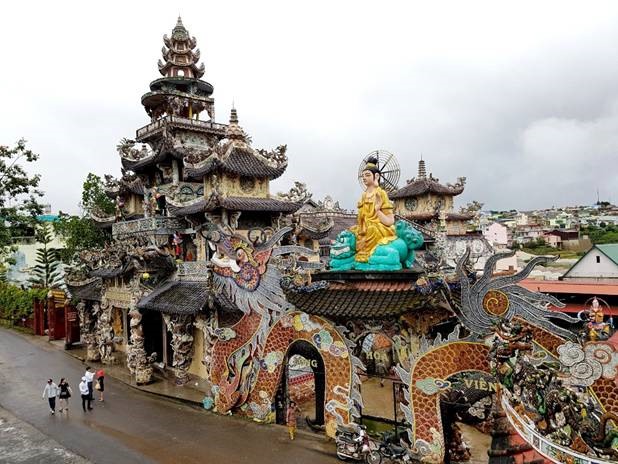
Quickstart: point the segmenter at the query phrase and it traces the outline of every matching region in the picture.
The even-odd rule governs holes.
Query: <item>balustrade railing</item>
[[[182,117],[168,115],[149,124],[137,130],[136,135],[137,141],[160,130],[162,130],[165,125],[170,125],[174,127],[181,127],[205,130],[219,132],[224,132],[227,126],[225,124],[215,123],[211,121],[204,121]]]
[[[503,393],[501,399],[502,407],[509,422],[521,437],[528,443],[538,452],[549,459],[553,462],[560,463],[597,464],[605,464],[616,463],[613,460],[585,455],[567,447],[559,445],[548,439],[537,431],[533,423],[528,417],[519,415],[511,405],[507,397],[507,394]]]
[[[177,262],[177,277],[182,280],[203,281],[208,280],[208,276],[210,271],[210,267],[209,262],[205,261],[185,261],[183,262]]]
[[[184,224],[181,220],[175,218],[161,217],[153,217],[115,223],[112,226],[112,234],[114,238],[125,236],[149,234],[158,235],[168,235],[173,233],[178,230],[186,228]]]

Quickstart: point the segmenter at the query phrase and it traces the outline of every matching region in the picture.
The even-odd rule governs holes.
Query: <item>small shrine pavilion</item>
[[[389,195],[393,201],[395,214],[422,225],[427,225],[435,228],[437,223],[445,230],[447,235],[466,235],[466,223],[474,216],[466,213],[458,213],[454,211],[454,198],[464,191],[466,177],[460,177],[455,184],[442,184],[431,173],[427,176],[425,160],[420,159],[417,176],[407,181],[406,185]]]

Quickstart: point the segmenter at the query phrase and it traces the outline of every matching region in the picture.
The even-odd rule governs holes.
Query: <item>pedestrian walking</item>
[[[68,383],[65,378],[61,378],[59,385],[58,383],[59,393],[59,404],[60,408],[59,411],[61,414],[64,410],[68,413],[69,409],[68,404],[69,404],[68,400],[72,395],[72,391]]]
[[[93,390],[93,383],[95,374],[94,373],[91,367],[87,366],[86,369],[84,376],[86,377],[87,384],[91,401],[95,400],[94,399]]]
[[[58,388],[51,378],[49,378],[44,389],[42,398],[48,400],[51,415],[55,414],[56,402],[56,398],[58,395]]]
[[[380,387],[384,387],[385,378],[388,374],[388,370],[384,361],[382,358],[381,358],[376,361],[375,365],[376,373],[380,378]]]
[[[96,373],[97,384],[95,385],[95,389],[99,391],[99,402],[103,402],[104,400],[104,393],[105,387],[104,383],[105,373],[103,369],[99,369]]]
[[[295,440],[295,435],[297,424],[297,414],[301,411],[293,400],[289,404],[286,416],[286,422],[290,439],[291,440]]]
[[[84,376],[81,381],[79,385],[80,395],[81,393],[82,405],[83,410],[85,413],[87,409],[92,410],[91,404],[92,398],[91,400],[90,392],[88,386],[87,378]]]

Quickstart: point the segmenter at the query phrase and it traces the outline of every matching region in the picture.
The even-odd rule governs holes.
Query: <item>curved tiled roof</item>
[[[418,220],[425,221],[433,219],[438,219],[440,215],[438,212],[418,213],[411,212],[409,213],[401,213],[400,216],[406,219],[413,221]],[[465,221],[469,220],[473,218],[473,214],[469,213],[463,213],[447,212],[446,215],[446,220],[460,220]]]
[[[219,202],[219,205],[224,208],[231,210],[242,211],[267,211],[291,213],[300,208],[301,204],[284,201],[271,198],[236,197],[226,197]]]
[[[132,171],[137,172],[144,168],[162,161],[165,159],[165,151],[160,149],[159,153],[152,156],[148,156],[144,158],[137,160],[131,160],[127,158],[121,156],[121,163],[124,168]]]
[[[208,201],[204,199],[185,206],[178,206],[168,205],[168,211],[173,215],[177,217],[211,211],[221,208],[234,211],[255,211],[293,213],[301,206],[300,204],[269,198],[241,197],[226,197]]]
[[[428,193],[434,193],[444,195],[456,196],[462,193],[464,189],[464,185],[449,186],[445,186],[434,180],[428,179],[419,179],[408,182],[408,184],[400,189],[390,194],[390,198],[394,199],[401,198],[412,197]]]
[[[101,300],[102,284],[102,280],[99,278],[92,280],[85,284],[81,285],[74,285],[66,284],[69,290],[72,297],[76,299],[82,300],[99,301]]]
[[[214,157],[206,160],[203,165],[197,165],[194,167],[187,165],[185,167],[185,175],[192,178],[198,178],[219,169],[225,172],[242,176],[253,177],[265,177],[271,179],[275,179],[279,177],[284,173],[287,166],[286,164],[275,167],[269,165],[254,154],[251,148],[233,147],[227,156],[222,158]]]
[[[167,207],[168,212],[172,215],[179,217],[186,216],[199,213],[206,211],[207,204],[206,200],[202,198],[200,200],[184,206],[176,206],[168,202]]]
[[[333,227],[329,231],[326,237],[319,239],[320,245],[328,245],[344,230],[349,229],[357,224],[357,218],[356,214],[339,214],[332,216],[333,223]]]
[[[154,290],[149,294],[141,299],[137,305],[137,309],[151,310],[169,314],[197,314],[203,307],[207,305],[210,288],[206,282],[195,282],[169,281]]]
[[[386,317],[395,317],[411,310],[430,307],[438,302],[439,295],[421,293],[415,287],[412,279],[408,281],[330,281],[328,287],[311,292],[286,292],[287,299],[298,309],[307,313],[338,319],[346,318],[368,319]]]

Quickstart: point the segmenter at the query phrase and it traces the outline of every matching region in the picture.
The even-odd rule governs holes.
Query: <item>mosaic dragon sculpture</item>
[[[211,259],[213,267],[213,288],[231,300],[244,314],[233,327],[217,327],[213,329],[214,341],[209,369],[212,385],[212,395],[205,398],[204,405],[222,414],[239,412],[260,421],[268,421],[274,399],[282,374],[286,353],[293,340],[304,340],[312,344],[324,359],[325,369],[332,372],[332,379],[336,381],[325,394],[326,432],[334,437],[337,422],[348,423],[353,415],[358,415],[361,402],[359,390],[360,381],[356,373],[363,365],[351,353],[349,342],[341,331],[322,319],[297,311],[287,302],[281,286],[283,274],[296,273],[304,274],[303,268],[313,268],[318,264],[288,258],[292,256],[312,257],[315,253],[303,247],[278,245],[279,241],[293,229],[284,227],[263,244],[253,245],[242,236],[229,234],[219,229],[208,234],[209,245],[215,254]]]
[[[292,229],[287,228],[275,233],[265,244],[255,248],[241,236],[227,234],[221,230],[212,231],[208,237],[210,247],[215,254],[211,259],[213,266],[213,284],[215,291],[224,292],[243,313],[241,320],[231,328],[214,329],[217,339],[213,347],[212,372],[214,407],[217,412],[224,414],[245,403],[257,377],[259,367],[258,358],[265,341],[272,318],[292,309],[292,307],[286,300],[280,285],[281,274],[276,267],[267,265],[273,255],[296,252],[306,254],[308,250],[300,247],[274,247],[284,235]]]
[[[459,327],[446,341],[439,338],[431,344],[425,344],[420,354],[409,360],[409,369],[398,367],[398,375],[407,386],[401,408],[410,426],[407,444],[410,456],[422,462],[440,463],[444,461],[445,451],[443,428],[440,412],[440,393],[450,388],[450,378],[463,371],[497,372],[492,360],[498,354],[504,363],[499,367],[504,373],[506,366],[518,352],[529,350],[533,345],[541,353],[548,356],[552,353],[563,365],[576,367],[567,368],[571,377],[584,377],[591,371],[597,372],[596,379],[587,379],[592,388],[609,380],[602,378],[601,372],[607,371],[608,376],[615,376],[618,363],[618,355],[613,349],[587,346],[575,349],[576,333],[551,322],[556,319],[569,323],[578,323],[577,319],[548,309],[549,304],[559,307],[565,306],[551,296],[529,291],[516,284],[528,276],[536,264],[552,260],[544,257],[535,258],[520,272],[514,275],[495,277],[493,273],[497,262],[512,253],[496,254],[487,260],[483,275],[475,281],[467,274],[468,249],[459,260],[456,271],[461,287],[461,304],[451,295],[449,287],[443,290],[462,326],[470,333],[461,339]],[[605,447],[613,437],[611,416],[598,421],[589,436],[594,436]],[[600,401],[598,409],[611,407],[614,402],[603,389],[595,393]],[[607,369],[600,368],[600,360],[591,355],[590,363],[583,362],[590,350],[603,353]],[[528,378],[541,378],[541,367],[536,363],[534,370],[528,373]],[[544,394],[534,396],[537,407],[550,399]],[[497,346],[494,340],[497,328],[502,331],[503,343]]]

